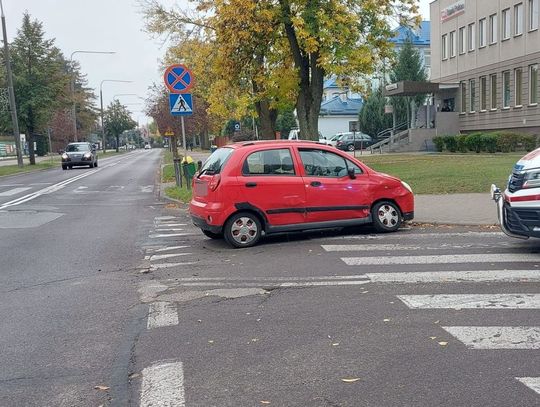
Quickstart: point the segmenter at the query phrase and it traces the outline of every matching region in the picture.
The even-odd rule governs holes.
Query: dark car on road
[[[335,145],[338,149],[346,151],[351,151],[363,149],[369,147],[373,142],[372,137],[364,133],[358,132],[354,133],[348,132],[344,133],[336,139],[336,143]]]
[[[97,155],[96,150],[93,144],[86,142],[78,142],[74,143],[67,144],[66,150],[62,154],[62,169],[65,170],[74,166],[88,166],[91,168],[98,166],[98,159]]]

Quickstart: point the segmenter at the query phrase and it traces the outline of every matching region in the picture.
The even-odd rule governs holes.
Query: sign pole
[[[181,116],[182,137],[182,140],[184,152],[184,157],[188,156],[187,155],[186,139],[185,132],[184,116]]]

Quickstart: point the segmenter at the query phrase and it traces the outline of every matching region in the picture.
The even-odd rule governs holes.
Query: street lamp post
[[[124,80],[110,79],[105,79],[101,81],[100,86],[100,112],[101,120],[102,134],[103,152],[105,155],[106,151],[106,142],[105,137],[104,122],[103,101],[103,90],[102,92],[103,83],[108,82],[109,82],[132,83],[133,81]]]
[[[78,140],[77,131],[76,112],[75,89],[75,77],[73,67],[73,56],[78,53],[91,54],[116,54],[112,51],[96,51],[80,50],[76,50],[71,53],[70,60],[70,68],[72,69],[71,76],[70,87],[72,102],[72,120],[74,136],[74,141],[77,142]]]
[[[16,147],[17,161],[19,167],[23,167],[23,162],[21,146],[20,133],[17,114],[13,83],[9,49],[7,37],[5,18],[2,1],[0,0],[1,17],[4,47],[4,56],[6,67],[6,73],[8,84],[8,91],[11,114]]]

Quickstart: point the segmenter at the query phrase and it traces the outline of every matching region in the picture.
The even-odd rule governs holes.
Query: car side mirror
[[[354,168],[348,168],[348,175],[350,179],[356,179],[356,176]]]

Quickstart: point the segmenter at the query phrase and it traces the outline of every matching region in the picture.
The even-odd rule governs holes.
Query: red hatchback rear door
[[[366,218],[370,214],[371,196],[369,185],[369,176],[361,168],[345,157],[335,152],[317,148],[298,148],[299,153],[304,169],[304,182],[306,189],[306,209],[308,222],[318,222],[338,220]],[[356,177],[352,180],[348,174],[348,168],[354,168]]]
[[[254,206],[265,213],[269,223],[274,226],[278,225],[299,224],[305,222],[305,203],[306,199],[303,179],[293,161],[290,148],[272,148],[266,147],[251,152],[244,157],[240,175],[238,178],[241,194],[247,203]]]

